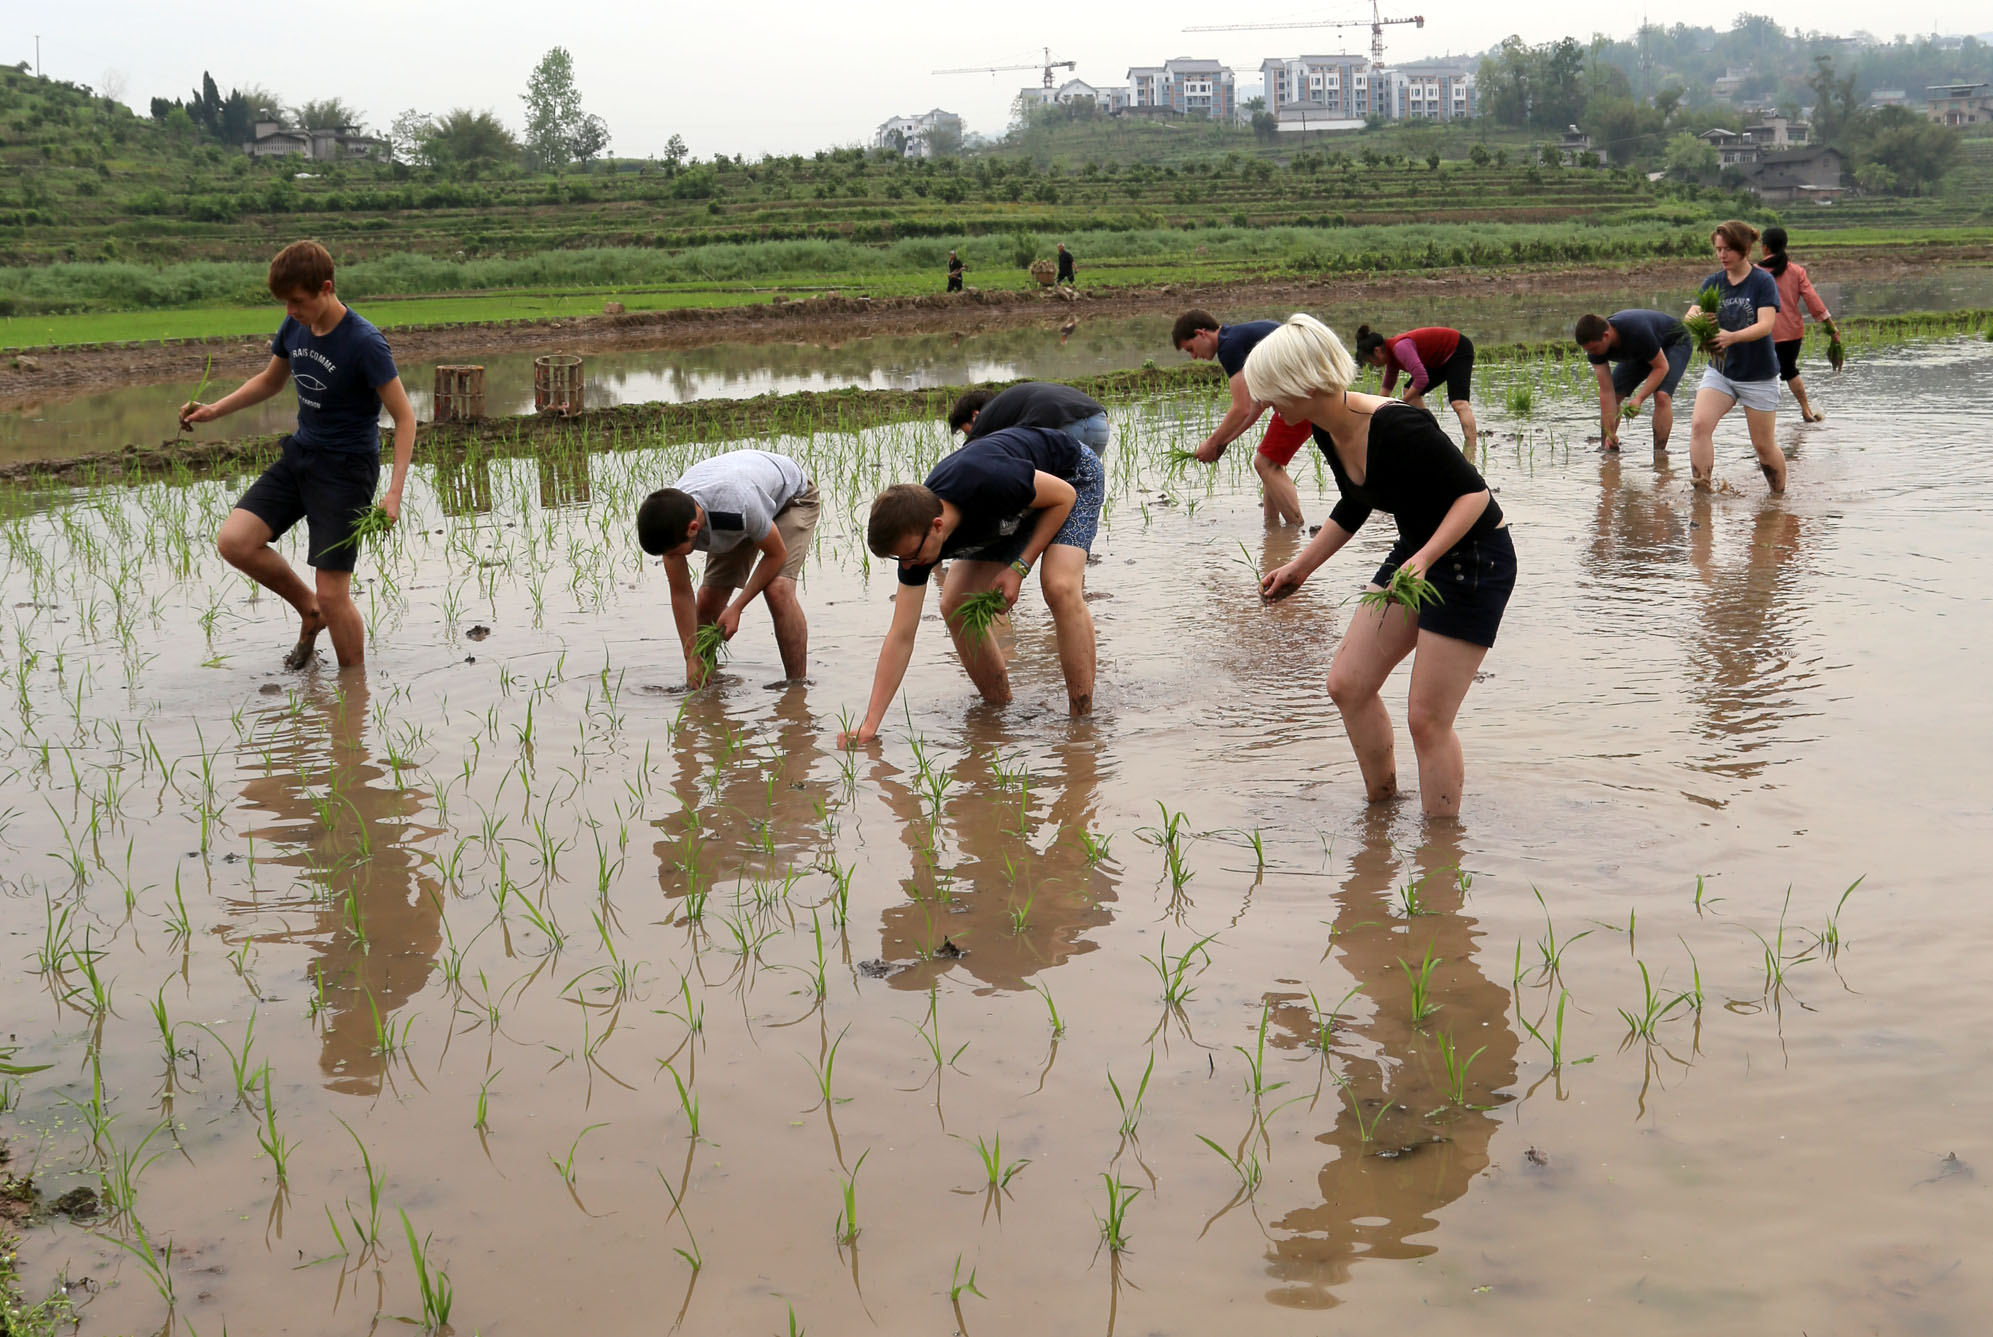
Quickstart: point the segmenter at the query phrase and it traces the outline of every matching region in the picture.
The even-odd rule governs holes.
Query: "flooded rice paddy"
[[[30,1230],[20,1254],[31,1287],[67,1283],[86,1332],[354,1332],[424,1313],[446,1273],[455,1331],[1320,1333],[1326,1309],[1407,1331],[1974,1333],[1993,1298],[1976,1245],[1987,1221],[1989,921],[1980,907],[1993,709],[1980,689],[1993,458],[1976,389],[1993,370],[1993,343],[1958,338],[1869,351],[1810,384],[1826,424],[1781,423],[1792,491],[1765,498],[1739,421],[1719,433],[1719,494],[1688,489],[1685,417],[1673,456],[1595,454],[1593,401],[1542,386],[1533,416],[1512,416],[1490,377],[1481,463],[1513,523],[1522,573],[1500,640],[1461,718],[1469,774],[1462,822],[1426,828],[1411,801],[1369,809],[1322,678],[1352,597],[1390,540],[1380,522],[1285,604],[1261,607],[1248,569],[1282,562],[1301,538],[1263,532],[1243,445],[1214,473],[1171,472],[1164,453],[1206,431],[1219,405],[1187,399],[1116,410],[1108,513],[1088,578],[1102,654],[1096,716],[1071,722],[1035,587],[1014,619],[1016,705],[978,706],[932,617],[881,747],[836,753],[840,713],[861,711],[895,580],[862,551],[863,504],[880,481],[919,474],[946,443],[939,423],[772,442],[806,460],[828,499],[805,584],[814,680],[785,688],[765,615],[749,615],[718,685],[685,695],[663,576],[629,541],[632,508],[711,443],[418,468],[400,538],[362,564],[368,671],[276,671],[291,625],[214,556],[209,538],[244,479],[40,495],[5,522],[0,740],[0,1000],[14,1063],[50,1066],[8,1082],[0,1128],[46,1198],[90,1187],[101,1213]],[[1324,473],[1301,456],[1309,519],[1327,515]]]
[[[1027,378],[1061,380],[1185,360],[1168,345],[1174,309],[1138,318],[1084,319],[1064,333],[1055,314],[1040,328],[999,329],[967,335],[880,336],[830,345],[811,343],[720,343],[696,348],[610,349],[586,352],[586,405],[593,409],[640,402],[687,402],[848,388],[915,389]],[[173,434],[175,413],[202,375],[203,354],[189,348],[185,384],[123,386],[112,390],[0,404],[0,464],[25,459],[68,457],[130,443],[153,444]],[[1682,291],[1631,286],[1578,298],[1564,292],[1474,299],[1470,333],[1482,345],[1568,338],[1574,313],[1588,302],[1602,313],[1629,307],[1677,307],[1684,300]],[[1824,300],[1841,316],[1869,316],[1993,306],[1993,266],[1955,266],[1912,277],[1819,283]],[[487,413],[499,417],[533,412],[533,354],[509,352],[451,358],[486,366]],[[293,424],[295,407],[285,394],[199,432],[216,437],[284,432]],[[1345,338],[1359,319],[1387,329],[1431,322],[1433,299],[1399,296],[1350,313]],[[403,378],[419,418],[431,416],[434,363],[403,365]],[[1285,306],[1223,311],[1227,320],[1284,319],[1292,310]],[[546,352],[559,346],[551,333]]]

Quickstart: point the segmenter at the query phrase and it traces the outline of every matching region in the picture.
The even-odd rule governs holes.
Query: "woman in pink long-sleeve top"
[[[1824,415],[1811,407],[1798,368],[1798,357],[1804,335],[1804,312],[1808,312],[1827,329],[1831,336],[1838,337],[1836,327],[1825,305],[1811,283],[1804,267],[1789,260],[1786,252],[1788,236],[1785,228],[1776,225],[1766,228],[1761,240],[1764,258],[1760,266],[1773,276],[1779,291],[1780,305],[1772,336],[1781,379],[1788,384],[1801,410],[1803,422],[1816,423],[1824,420]]]
[[[1475,354],[1472,340],[1458,330],[1448,327],[1423,327],[1387,337],[1374,332],[1367,324],[1357,330],[1356,349],[1357,361],[1383,369],[1382,393],[1389,397],[1400,373],[1408,379],[1403,401],[1424,409],[1423,394],[1429,386],[1441,385],[1463,431],[1463,451],[1471,456],[1477,441],[1477,424],[1469,398]]]

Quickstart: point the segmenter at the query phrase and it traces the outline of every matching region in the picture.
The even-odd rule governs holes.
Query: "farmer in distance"
[[[765,599],[787,680],[801,680],[807,672],[808,626],[795,590],[822,507],[817,487],[793,460],[770,451],[743,449],[719,454],[690,466],[672,487],[653,492],[638,508],[636,524],[640,548],[661,560],[668,574],[674,621],[683,647],[688,688],[704,685],[708,666],[695,650],[696,631],[700,625],[717,624],[727,641],[737,633],[742,612],[758,597]],[[688,555],[695,551],[709,554],[696,598],[690,580]]]
[[[244,493],[217,533],[217,548],[223,559],[287,602],[301,618],[299,638],[284,660],[285,667],[299,670],[311,662],[319,632],[328,632],[342,669],[364,663],[365,625],[350,592],[362,536],[360,524],[372,507],[380,470],[379,417],[384,408],[393,419],[395,450],[389,485],[377,504],[391,524],[398,517],[417,424],[387,342],[379,330],[335,296],[333,257],[315,241],[301,241],[284,248],[270,263],[267,282],[271,294],[285,306],[286,316],[272,340],[270,364],[218,402],[183,404],[179,416],[182,431],[267,400],[295,380],[298,399],[297,428],[279,442],[280,455]],[[303,519],[308,527],[307,563],[316,570],[309,586],[271,544]]]
[[[1172,346],[1198,360],[1216,359],[1229,380],[1232,402],[1224,418],[1194,453],[1199,462],[1216,463],[1228,445],[1249,430],[1270,406],[1254,401],[1247,388],[1242,370],[1248,356],[1262,339],[1281,327],[1279,322],[1268,320],[1223,326],[1207,311],[1192,308],[1179,315],[1172,330]],[[1309,423],[1291,424],[1276,411],[1253,457],[1253,467],[1263,486],[1263,509],[1267,525],[1303,523],[1297,488],[1285,470],[1296,452],[1312,438]]]
[[[869,517],[867,539],[872,554],[898,562],[898,587],[891,623],[879,655],[871,696],[862,725],[839,734],[840,748],[873,741],[904,679],[913,652],[931,572],[942,559],[949,559],[940,605],[966,672],[985,700],[1001,706],[1012,699],[1006,664],[993,636],[963,626],[955,614],[971,596],[994,589],[1013,607],[1031,570],[1042,559],[1041,588],[1051,615],[1072,716],[1091,713],[1096,657],[1094,625],[1084,598],[1085,567],[1104,499],[1105,472],[1100,460],[1064,431],[1019,426],[1002,429],[971,441],[939,462],[921,484],[896,484],[879,493]]]

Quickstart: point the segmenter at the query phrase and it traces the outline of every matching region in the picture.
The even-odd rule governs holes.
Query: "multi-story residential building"
[[[1372,77],[1388,80],[1388,96],[1379,97],[1385,103],[1383,114],[1391,120],[1464,120],[1478,114],[1474,74],[1464,67],[1444,65],[1392,67]]]
[[[1215,60],[1176,57],[1159,66],[1129,68],[1128,109],[1205,116],[1221,120],[1233,120],[1238,112],[1234,74],[1230,68]]]
[[[1304,55],[1292,58],[1269,58],[1261,63],[1266,111],[1276,117],[1282,130],[1352,128],[1372,113],[1373,73],[1366,57],[1340,54],[1336,55]]]
[[[918,116],[896,116],[882,123],[876,130],[873,146],[892,150],[907,158],[926,158],[935,155],[930,136],[951,138],[958,143],[963,133],[964,124],[960,115],[937,108]]]
[[[1993,84],[1979,82],[1931,86],[1926,87],[1927,114],[1930,120],[1940,125],[1955,126],[1982,125],[1993,121]]]

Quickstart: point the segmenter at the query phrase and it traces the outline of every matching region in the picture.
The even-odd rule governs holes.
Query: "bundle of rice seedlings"
[[[1518,382],[1509,386],[1506,391],[1505,402],[1509,412],[1518,416],[1528,416],[1532,414],[1534,405],[1533,386],[1525,382]]]
[[[203,376],[188,398],[188,403],[197,406],[201,403],[201,397],[210,383],[213,362],[213,358],[210,354],[205,361]],[[183,433],[191,431],[191,425],[182,421],[180,429]]]
[[[386,535],[393,528],[395,521],[377,504],[372,506],[362,515],[346,538],[328,547],[326,551],[330,552],[351,546],[358,548],[365,540]]]
[[[693,641],[693,653],[704,663],[706,676],[710,677],[716,671],[728,652],[728,642],[718,623],[701,623],[696,629]]]
[[[1630,420],[1638,417],[1640,412],[1640,405],[1636,402],[1629,400],[1621,404],[1620,413],[1622,420]]]
[[[1359,601],[1363,607],[1384,610],[1395,604],[1403,609],[1408,620],[1415,619],[1422,607],[1444,601],[1436,586],[1411,571],[1409,567],[1402,565],[1395,570],[1387,586],[1380,590],[1363,592]]]
[[[1171,447],[1165,451],[1164,458],[1167,469],[1173,473],[1180,472],[1190,465],[1198,462],[1196,452],[1178,447]]]
[[[1827,352],[1827,358],[1834,371],[1838,373],[1842,370],[1845,360],[1845,353],[1844,346],[1837,329],[1830,331],[1830,341]]]
[[[992,589],[967,597],[954,613],[955,626],[973,643],[979,643],[988,639],[995,622],[1008,612],[1009,605],[1002,592]]]
[[[1720,331],[1720,325],[1717,315],[1719,295],[1716,285],[1711,284],[1704,287],[1697,295],[1698,312],[1686,318],[1682,324],[1694,340],[1697,350],[1705,354],[1713,365],[1720,369],[1725,353],[1713,342]]]

